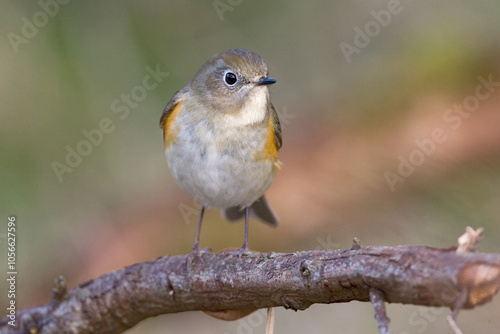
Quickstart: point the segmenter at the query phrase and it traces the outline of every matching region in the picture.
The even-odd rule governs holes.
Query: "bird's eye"
[[[229,86],[233,86],[237,81],[237,77],[234,73],[230,72],[228,72],[224,75],[224,79],[225,83],[229,85]]]

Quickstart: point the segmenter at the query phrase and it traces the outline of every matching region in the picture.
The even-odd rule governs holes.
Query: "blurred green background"
[[[235,47],[252,49],[266,60],[272,77],[279,81],[271,87],[272,101],[280,115],[283,128],[282,169],[268,193],[268,199],[282,221],[276,230],[252,220],[250,228],[250,246],[253,250],[285,252],[310,249],[349,248],[355,236],[365,245],[426,245],[445,248],[454,245],[467,225],[486,228],[480,251],[500,253],[500,107],[500,33],[498,1],[335,1],[132,1],[106,2],[74,0],[56,7],[53,1],[2,1],[0,15],[0,109],[0,205],[4,227],[9,215],[17,215],[17,300],[19,308],[48,302],[54,277],[64,275],[70,287],[114,269],[163,255],[188,253],[194,239],[198,207],[174,182],[166,166],[158,120],[166,103],[213,54]],[[378,333],[371,306],[367,302],[316,306],[302,312],[277,310],[276,333]],[[200,312],[166,315],[145,321],[127,333],[264,333],[264,311],[235,322],[222,322]],[[445,318],[449,310],[397,305],[388,305],[393,333],[451,333]],[[216,209],[206,212],[200,245],[217,251],[229,247],[241,247],[244,224],[226,224]],[[500,325],[498,296],[491,304],[461,313],[457,322],[465,333],[496,333]],[[67,165],[68,148],[88,154],[57,176],[53,165]],[[157,69],[162,72],[152,90],[142,88],[145,75]],[[95,145],[85,146],[86,135],[104,123],[107,133],[94,137]],[[0,233],[2,267],[6,269],[5,228]],[[402,159],[416,165],[410,170],[400,168],[404,176],[394,180]],[[2,282],[0,306],[3,311],[8,303]],[[438,128],[440,142],[428,142]],[[427,143],[425,154],[415,142]],[[393,187],[387,182],[387,172],[392,173]],[[473,111],[456,113],[461,106]],[[480,84],[481,100],[475,94]]]

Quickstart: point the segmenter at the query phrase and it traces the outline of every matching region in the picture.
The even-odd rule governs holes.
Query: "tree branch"
[[[456,307],[459,303],[461,308],[471,308],[490,301],[500,287],[500,254],[458,253],[453,249],[438,249],[415,246],[357,248],[347,250],[304,251],[287,254],[269,253],[251,253],[240,256],[230,253],[203,253],[199,256],[190,255],[166,256],[147,262],[135,264],[84,283],[74,289],[67,291],[63,280],[59,278],[54,288],[52,300],[46,304],[21,310],[16,315],[17,329],[7,324],[12,320],[7,317],[0,320],[0,333],[120,333],[147,318],[161,314],[197,310],[219,311],[256,309],[281,306],[288,309],[303,310],[315,303],[336,303],[352,301],[370,301],[370,291],[382,321],[379,326],[384,323],[383,301],[416,305]]]

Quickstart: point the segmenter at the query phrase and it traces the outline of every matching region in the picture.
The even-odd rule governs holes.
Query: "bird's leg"
[[[238,250],[239,255],[243,254],[247,252],[249,248],[248,243],[248,235],[249,217],[249,212],[250,208],[248,207],[249,206],[245,207],[245,228],[244,241],[243,245],[240,250]]]
[[[200,213],[197,230],[194,243],[192,249],[192,253],[199,254],[200,252],[199,240],[200,236],[201,227],[204,211],[205,207],[203,204],[201,207]]]

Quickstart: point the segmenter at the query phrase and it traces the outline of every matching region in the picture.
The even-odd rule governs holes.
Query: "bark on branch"
[[[17,329],[7,324],[11,320],[6,317],[0,320],[0,333],[120,333],[147,318],[161,314],[197,310],[219,311],[224,310],[242,310],[275,307],[303,310],[315,303],[335,303],[353,301],[376,301],[375,308],[384,311],[380,304],[380,300],[388,302],[432,306],[444,306],[455,310],[471,308],[489,301],[500,288],[500,254],[460,253],[453,249],[438,249],[415,246],[357,248],[347,250],[304,251],[287,254],[271,253],[251,253],[240,256],[229,253],[203,253],[198,257],[190,255],[166,256],[147,262],[135,264],[84,283],[74,289],[67,291],[63,279],[57,280],[51,301],[46,304],[21,310],[16,315]],[[381,313],[379,327],[384,327],[385,314]]]

